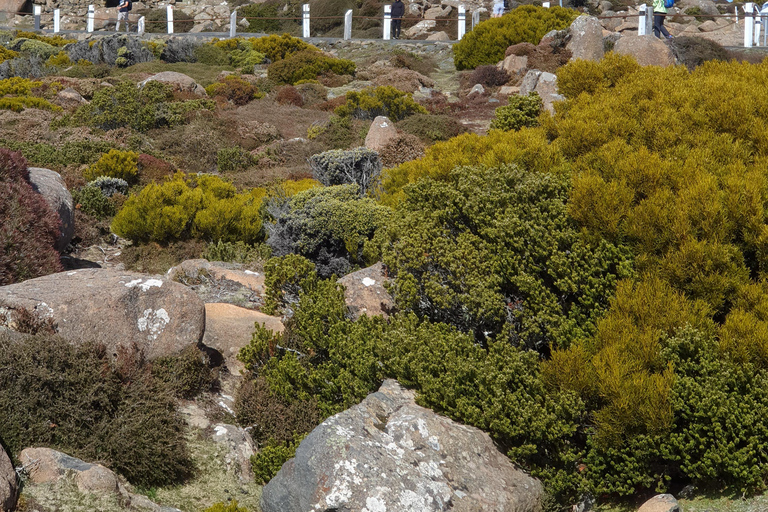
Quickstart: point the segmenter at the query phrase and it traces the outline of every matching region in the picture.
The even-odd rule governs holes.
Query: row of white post
[[[310,37],[310,5],[305,3],[302,7],[302,35],[305,39]],[[388,41],[391,37],[391,5],[384,5],[383,39]],[[466,32],[466,7],[461,3],[458,7],[458,39],[462,39]],[[345,13],[343,39],[351,40],[352,14],[351,8]],[[90,33],[94,31],[94,25],[95,9],[94,5],[88,5],[86,31]],[[167,34],[174,34],[173,5],[168,5],[166,9],[167,25]],[[229,35],[230,39],[236,37],[237,27],[237,11],[233,10],[230,16]],[[42,6],[34,4],[34,28],[39,31],[41,24],[41,18]],[[53,33],[59,33],[61,29],[60,18],[60,9],[55,9],[53,20]],[[142,16],[138,21],[138,35],[144,34],[146,19]],[[471,22],[473,27],[479,23],[479,12],[475,11],[472,15]]]

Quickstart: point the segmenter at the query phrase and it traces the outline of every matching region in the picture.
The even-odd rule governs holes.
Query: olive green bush
[[[346,103],[336,108],[335,113],[341,117],[352,117],[358,119],[373,119],[378,116],[385,116],[395,122],[399,121],[413,114],[427,114],[426,109],[414,101],[411,94],[403,92],[391,86],[380,86],[375,88],[367,88],[361,91],[349,91],[346,95]]]
[[[291,54],[273,63],[268,68],[268,78],[279,84],[294,84],[302,80],[316,79],[320,74],[331,73],[338,75],[355,75],[355,64],[352,60],[334,58],[325,55],[313,47]]]
[[[146,486],[169,485],[182,481],[191,474],[192,468],[183,438],[184,423],[176,411],[173,398],[163,385],[153,379],[139,355],[128,352],[120,352],[116,361],[112,362],[103,346],[91,343],[75,345],[53,335],[14,336],[0,333],[0,403],[4,412],[0,419],[0,436],[13,456],[28,446],[48,446],[84,460],[96,460],[126,477],[133,484]]]
[[[176,397],[189,399],[193,398],[202,392],[214,389],[218,383],[217,372],[211,368],[210,357],[196,346],[189,346],[176,355],[158,358],[152,362],[151,373],[156,380],[163,383]]]
[[[543,107],[542,101],[539,95],[535,91],[530,93],[526,96],[515,95],[508,97],[508,105],[497,108],[490,125],[491,129],[506,130],[518,130],[524,127],[534,127],[538,125],[538,117],[542,111]]]
[[[259,453],[252,456],[252,467],[254,475],[254,480],[256,483],[265,484],[275,476],[285,462],[294,457],[301,439],[288,443],[270,443],[260,449]]]
[[[286,33],[281,35],[271,35],[259,38],[252,38],[251,42],[254,50],[264,54],[273,63],[309,49],[316,49],[314,46],[310,45],[299,38],[293,37]]]
[[[440,141],[445,141],[468,131],[468,130],[459,120],[452,116],[435,114],[423,114],[417,113],[397,122],[397,128],[405,132],[416,136],[426,143],[431,144]]]
[[[360,196],[364,196],[371,193],[375,193],[378,188],[382,165],[377,152],[363,147],[350,150],[331,150],[311,156],[309,162],[314,178],[326,187],[345,184],[358,184]]]
[[[247,19],[249,32],[262,33],[270,33],[279,32],[282,27],[282,21],[278,19],[279,15],[278,6],[273,3],[269,3],[265,2],[260,4],[250,4],[242,6],[238,9],[239,14],[243,17]],[[258,19],[260,18],[272,18],[270,19]]]
[[[20,112],[27,108],[35,108],[43,110],[56,111],[61,111],[61,108],[36,94],[34,90],[42,86],[42,82],[38,81],[34,81],[27,78],[13,77],[0,80],[0,109],[9,110],[16,112]]]
[[[296,254],[306,257],[315,264],[319,275],[326,277],[333,275],[342,276],[349,272],[354,264],[365,263],[364,250],[377,229],[385,225],[389,220],[390,208],[378,204],[372,199],[360,196],[358,184],[314,188],[298,193],[283,203],[271,203],[267,209],[274,220],[267,224],[268,237],[266,242],[271,247],[273,256],[284,256],[288,254]]]
[[[247,508],[239,506],[237,500],[233,500],[227,503],[217,503],[205,509],[204,512],[250,512]]]
[[[105,195],[99,187],[89,185],[73,192],[72,195],[74,204],[83,212],[98,219],[102,219],[114,216],[116,212],[115,204]]]
[[[577,11],[556,7],[547,9],[530,5],[523,5],[515,9],[501,18],[492,18],[482,22],[457,43],[453,47],[455,65],[458,70],[473,69],[482,65],[494,65],[503,59],[505,51],[509,46],[523,42],[538,44],[541,38],[551,30],[561,30],[567,28],[579,14]]]
[[[179,173],[170,180],[162,184],[151,183],[127,200],[112,222],[112,230],[117,234],[134,242],[143,243],[152,241],[162,243],[193,238],[215,241],[254,243],[263,240],[263,230],[260,212],[264,189],[254,189],[248,192],[238,193],[233,185],[215,176],[205,176],[189,177]]]
[[[69,165],[89,165],[94,163],[104,154],[115,148],[114,144],[107,141],[66,141],[59,145],[54,145],[42,142],[36,143],[4,139],[0,142],[2,146],[21,153],[31,165],[47,167],[61,167]]]
[[[115,149],[111,149],[108,153],[104,154],[99,160],[92,165],[83,173],[83,177],[88,181],[92,181],[100,177],[108,177],[122,179],[129,183],[136,183],[138,179],[138,154],[131,151],[123,151]]]

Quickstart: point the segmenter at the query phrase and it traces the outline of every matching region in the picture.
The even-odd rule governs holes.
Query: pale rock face
[[[652,65],[664,67],[673,66],[675,63],[675,57],[671,49],[660,39],[652,35],[636,36],[623,35],[616,43],[614,47],[614,51],[619,54],[628,55],[632,56],[642,66],[650,66]]]
[[[661,495],[657,495],[645,502],[637,512],[681,512],[681,508],[674,496],[667,494],[663,494]]]
[[[598,61],[604,57],[604,50],[602,32],[602,27],[598,19],[592,16],[579,16],[572,24],[569,29],[570,39],[565,47],[572,52],[571,60],[581,59],[585,60]]]
[[[240,482],[244,484],[253,480],[253,472],[250,458],[254,455],[256,446],[249,433],[242,428],[233,425],[221,424],[217,424],[214,428],[213,440],[217,443],[224,445],[227,448],[224,456],[227,470],[236,473]]]
[[[379,151],[385,147],[390,143],[397,138],[397,130],[395,127],[393,122],[384,116],[377,116],[373,121],[366,137],[364,144],[366,148],[376,151]]]
[[[15,470],[8,456],[0,445],[0,512],[11,512],[15,509],[19,491],[18,483]]]
[[[345,301],[348,308],[353,317],[357,318],[363,315],[388,317],[388,313],[394,306],[394,301],[385,286],[390,279],[386,274],[383,264],[379,262],[372,266],[346,275],[338,281],[345,289]]]
[[[52,170],[42,168],[28,167],[30,182],[35,190],[42,195],[53,212],[57,213],[61,222],[60,229],[60,235],[55,245],[56,250],[61,251],[65,250],[74,235],[74,205],[72,197],[60,175]]]
[[[327,420],[313,431],[298,447],[295,458],[289,461],[264,489],[261,502],[264,512],[293,512],[313,510],[426,512],[446,510],[540,512],[543,489],[541,483],[514,467],[508,458],[499,452],[487,434],[475,428],[461,425],[415,404],[413,392],[403,389],[394,381],[385,381],[378,392],[370,395],[360,404]]]

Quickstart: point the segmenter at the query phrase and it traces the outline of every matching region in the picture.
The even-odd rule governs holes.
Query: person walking
[[[404,15],[405,9],[404,3],[400,0],[395,0],[391,7],[392,29],[394,39],[400,39],[401,25],[402,19]]]
[[[120,32],[120,27],[121,21],[125,21],[126,33],[130,31],[128,19],[129,12],[131,9],[131,0],[120,0],[118,7],[118,14],[116,26],[116,32]]]
[[[653,10],[654,14],[653,21],[653,33],[657,38],[661,38],[661,34],[663,34],[665,38],[669,39],[673,38],[664,26],[664,21],[667,13],[667,9],[665,5],[665,0],[653,0]]]
[[[495,0],[493,5],[492,16],[493,18],[497,18],[502,16],[504,12],[505,9],[504,0]]]

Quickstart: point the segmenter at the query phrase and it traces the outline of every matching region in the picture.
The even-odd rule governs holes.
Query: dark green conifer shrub
[[[102,191],[99,187],[89,185],[81,188],[81,189],[73,192],[73,201],[76,206],[79,205],[79,209],[83,212],[98,219],[102,219],[114,216],[116,212],[115,205]]]
[[[508,97],[508,105],[497,108],[491,123],[491,129],[495,129],[507,131],[512,130],[519,130],[524,127],[533,127],[538,126],[538,117],[541,113],[543,108],[543,104],[539,95],[535,91],[530,93],[526,96],[515,95]]]
[[[239,14],[249,22],[249,32],[258,33],[273,33],[278,32],[282,29],[283,21],[279,19],[280,15],[278,7],[275,3],[267,1],[259,4],[253,3],[243,6],[238,9]]]
[[[523,42],[538,44],[541,38],[551,30],[561,30],[567,28],[579,14],[577,11],[556,7],[548,9],[531,5],[522,5],[501,18],[492,18],[481,23],[453,46],[455,67],[459,70],[472,69],[482,65],[494,65],[503,59],[505,50],[512,45]]]
[[[445,141],[468,131],[466,127],[453,116],[434,114],[425,114],[417,113],[397,122],[397,128],[405,132],[416,136],[426,143],[431,144],[440,141]]]
[[[293,84],[302,80],[315,80],[320,74],[331,73],[338,75],[355,75],[355,63],[349,60],[329,57],[316,50],[313,46],[308,49],[293,53],[280,60],[271,64],[268,68],[268,78],[279,84]]]

